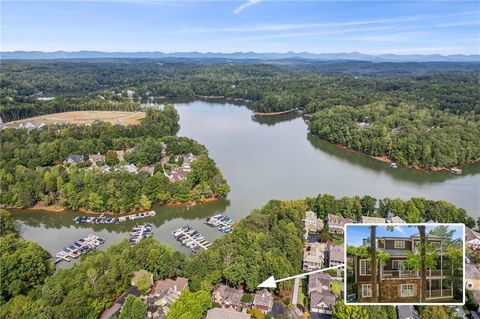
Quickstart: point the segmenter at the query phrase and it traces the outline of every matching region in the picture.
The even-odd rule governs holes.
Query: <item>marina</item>
[[[212,244],[207,241],[203,235],[194,229],[187,225],[181,228],[174,230],[172,233],[176,240],[180,242],[184,246],[190,248],[192,252],[196,253],[201,249],[207,249]]]
[[[146,224],[144,225],[136,226],[132,228],[132,231],[128,234],[130,235],[129,239],[130,243],[134,244],[138,244],[142,239],[150,237],[153,235],[152,229],[152,225],[150,224]]]
[[[63,260],[69,262],[70,260],[78,258],[81,255],[97,247],[105,242],[104,238],[91,234],[90,235],[75,242],[71,245],[67,247],[64,247],[62,251],[58,252],[55,256],[54,264],[55,264]]]
[[[148,217],[152,217],[156,215],[155,211],[147,211],[141,213],[123,216],[117,217],[106,217],[104,212],[99,217],[85,216],[78,216],[73,219],[76,224],[82,223],[103,224],[116,224],[128,221],[141,219]]]
[[[204,222],[207,225],[216,228],[224,233],[228,233],[231,232],[234,221],[229,217],[221,214],[217,214],[217,215],[210,217],[206,218]]]

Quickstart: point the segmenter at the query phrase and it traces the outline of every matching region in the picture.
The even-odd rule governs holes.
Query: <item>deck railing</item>
[[[427,288],[427,299],[431,298],[452,297],[453,297],[451,289],[436,289],[428,290]]]
[[[413,278],[418,277],[418,273],[417,271],[405,270],[383,270],[382,274],[382,278],[388,279],[389,278]]]

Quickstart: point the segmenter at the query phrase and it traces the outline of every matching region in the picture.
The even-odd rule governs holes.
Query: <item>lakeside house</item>
[[[389,302],[406,303],[419,302],[420,298],[420,284],[421,279],[418,271],[407,270],[405,264],[407,256],[407,251],[413,253],[417,252],[420,241],[419,233],[408,237],[379,237],[376,246],[391,255],[384,265],[381,265],[378,274],[378,288],[381,293],[379,296],[379,302]],[[426,298],[427,302],[433,302],[453,299],[453,286],[446,278],[454,275],[454,271],[451,264],[444,263],[443,238],[435,235],[427,235],[427,242],[436,248],[438,255],[437,266],[433,269],[427,269],[427,294]],[[353,271],[351,290],[353,288],[352,294],[356,294],[358,302],[371,302],[372,290],[370,266],[368,259],[353,255],[351,256]],[[363,246],[370,246],[368,239],[364,237]]]
[[[240,311],[242,307],[241,299],[242,299],[244,293],[243,289],[238,289],[227,286],[227,285],[220,284],[216,286],[213,292],[212,297],[213,302],[221,305],[225,308],[232,308],[236,310],[236,311]]]
[[[310,312],[315,313],[331,314],[334,305],[336,301],[336,296],[331,292],[330,288],[331,280],[331,276],[327,273],[322,272],[310,275],[308,279],[308,287],[307,292],[309,296],[310,302]]]
[[[322,268],[324,265],[325,253],[327,249],[327,243],[313,242],[315,243],[306,243],[304,247],[303,270],[310,271]]]
[[[272,311],[273,303],[273,296],[268,290],[264,289],[262,291],[256,292],[254,297],[253,304],[251,305],[257,309],[263,312],[263,313],[267,313]]]
[[[77,155],[71,154],[73,155],[69,155],[64,162],[64,163],[69,164],[78,164],[84,161],[84,156],[82,155]]]
[[[331,267],[344,264],[345,257],[344,252],[345,254],[344,245],[337,245],[331,244],[329,245],[328,254],[328,263],[329,267]]]
[[[213,308],[207,311],[206,319],[249,319],[251,318],[249,314],[241,312],[236,312],[236,311],[232,309],[217,308]]]
[[[191,164],[195,159],[196,161],[196,156],[191,153],[187,153],[187,154],[175,156],[175,162],[179,161],[180,157],[183,157],[183,162],[181,166],[181,167],[171,170],[170,174],[165,173],[165,174],[169,179],[172,182],[178,182],[184,180],[187,176],[187,175],[191,170]]]
[[[122,171],[120,170],[126,171],[130,173],[135,174],[139,171],[138,170],[135,164],[130,164],[126,165],[122,165],[115,168],[115,171]]]
[[[343,234],[344,232],[344,225],[348,223],[354,223],[355,221],[351,219],[343,217],[343,216],[331,214],[328,214],[327,219],[328,229],[329,233],[336,234]]]
[[[188,278],[178,277],[174,280],[170,279],[160,280],[153,286],[149,295],[142,298],[144,302],[147,306],[147,314],[146,318],[159,319],[165,319],[170,309],[172,304],[179,298],[181,294],[188,286]]]
[[[307,239],[309,234],[315,234],[322,230],[324,226],[324,224],[322,220],[318,218],[317,217],[316,213],[312,211],[306,211],[304,220],[305,226],[305,239]]]

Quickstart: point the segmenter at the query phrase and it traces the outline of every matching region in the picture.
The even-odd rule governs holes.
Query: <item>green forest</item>
[[[2,65],[0,85],[0,115],[4,122],[50,113],[80,110],[139,110],[142,103],[153,100],[161,102],[177,98],[221,97],[242,102],[255,111],[268,112],[299,110],[312,117],[309,127],[311,132],[333,143],[341,144],[374,156],[386,156],[400,165],[427,169],[435,167],[449,167],[475,161],[480,157],[479,135],[480,92],[477,78],[480,71],[478,64],[436,63],[395,63],[296,61],[292,60],[278,61],[245,61],[178,59],[145,59],[131,60],[87,59],[63,61],[7,61]],[[49,101],[41,97],[55,97]]]
[[[30,207],[39,202],[49,205],[57,205],[76,210],[81,208],[96,212],[109,211],[117,213],[123,213],[142,209],[147,211],[154,204],[162,205],[171,203],[198,202],[214,197],[225,197],[229,191],[229,187],[215,163],[208,155],[206,148],[195,141],[185,137],[178,137],[174,135],[178,130],[178,114],[173,106],[168,105],[162,110],[149,109],[141,124],[127,127],[100,122],[96,122],[89,126],[61,125],[49,125],[37,130],[7,129],[1,131],[2,149],[0,157],[1,204],[14,207]],[[176,167],[175,156],[190,153],[197,157],[191,164],[191,169],[184,180],[173,182],[166,176],[167,170]],[[86,158],[93,154],[106,154],[105,163],[95,163],[84,161],[76,164],[64,163],[65,159],[72,154],[77,154]],[[132,163],[140,168],[137,175],[116,167]],[[114,150],[131,150],[120,162]],[[141,171],[142,166],[154,166],[155,170],[153,175]],[[112,169],[107,172],[101,171],[99,167],[106,164]],[[160,164],[163,155],[168,160],[164,165]],[[166,145],[166,154],[162,154],[163,150],[162,145]]]
[[[370,196],[337,198],[327,194],[321,194],[316,197],[293,201],[270,200],[263,208],[253,210],[249,216],[237,223],[232,233],[217,239],[209,249],[188,257],[165,246],[151,238],[142,241],[136,246],[130,245],[126,239],[120,243],[112,245],[105,251],[93,251],[83,255],[80,263],[69,269],[58,270],[54,275],[50,257],[39,245],[23,240],[18,234],[18,226],[7,211],[0,210],[1,225],[0,244],[4,252],[0,257],[1,296],[0,303],[0,318],[95,318],[128,288],[132,273],[142,268],[152,273],[155,280],[179,275],[189,278],[189,289],[196,294],[188,294],[171,307],[180,313],[189,308],[192,299],[210,295],[214,285],[223,282],[235,287],[240,287],[252,292],[260,282],[272,275],[278,278],[301,272],[304,224],[303,219],[306,210],[313,210],[321,218],[325,218],[327,212],[359,220],[362,213],[372,216],[386,216],[390,211],[412,222],[423,222],[433,219],[439,222],[461,222],[470,227],[475,227],[475,221],[462,210],[447,202],[413,198],[406,201],[398,199],[376,199]],[[361,318],[396,318],[389,307],[346,306],[340,302],[335,305],[334,311],[338,318],[348,318],[355,313]],[[278,285],[280,290],[290,288],[292,282],[285,282]],[[212,307],[211,303],[205,298],[205,307]],[[450,311],[444,308],[435,311]],[[178,318],[172,314],[169,318]]]

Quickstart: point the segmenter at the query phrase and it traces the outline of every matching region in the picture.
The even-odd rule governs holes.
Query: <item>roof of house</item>
[[[160,280],[156,283],[152,291],[152,294],[160,294],[170,289],[174,290],[179,292],[186,288],[188,284],[188,279],[183,277],[178,277],[174,280],[170,279]]]
[[[323,272],[319,272],[311,275],[309,275],[308,282],[308,289],[309,291],[316,290],[320,290],[324,289],[322,287],[324,286],[329,287],[331,280],[331,275],[327,273]]]
[[[475,265],[471,264],[465,264],[465,279],[467,279],[480,280],[480,271]]]
[[[121,304],[117,303],[114,303],[111,307],[105,310],[101,315],[99,319],[108,319],[114,316],[121,308]]]
[[[83,161],[84,159],[83,155],[76,155],[72,154],[67,157],[66,161],[71,161],[75,163],[79,163]]]
[[[146,172],[150,174],[151,175],[155,174],[154,173],[155,168],[154,165],[146,165],[144,166],[137,171],[142,172]]]
[[[384,224],[386,222],[385,218],[378,217],[362,216],[362,223],[367,224]]]
[[[479,239],[480,238],[480,234],[477,232],[476,232],[470,228],[469,227],[465,227],[465,239],[467,242],[475,239]]]
[[[215,289],[213,293],[214,295],[218,295],[221,296],[223,302],[227,302],[233,305],[240,305],[241,303],[241,299],[244,293],[243,289],[238,289],[224,285],[220,284]]]
[[[336,301],[336,296],[329,290],[325,290],[321,292],[317,291],[313,291],[310,295],[310,303],[311,307],[316,307],[321,303],[325,303],[328,308],[332,308]]]
[[[339,261],[344,260],[344,246],[342,245],[333,245],[333,243],[330,247],[329,254],[329,259],[332,260]]]
[[[92,154],[94,155],[89,155],[89,160],[93,162],[101,161],[105,161],[105,156],[100,154]]]
[[[273,301],[272,294],[267,290],[265,289],[261,291],[256,293],[255,294],[253,302],[253,305],[256,306],[270,307]]]
[[[245,313],[235,311],[234,309],[228,309],[230,308],[225,309],[219,308],[214,308],[209,310],[208,310],[207,314],[206,319],[250,319],[250,315]]]
[[[328,214],[328,223],[329,227],[333,227],[331,226],[338,227],[342,227],[347,223],[353,223],[354,221],[354,220],[343,217],[343,216],[331,214]]]
[[[415,319],[419,318],[417,312],[412,305],[400,305],[402,306],[397,306],[398,319]]]

